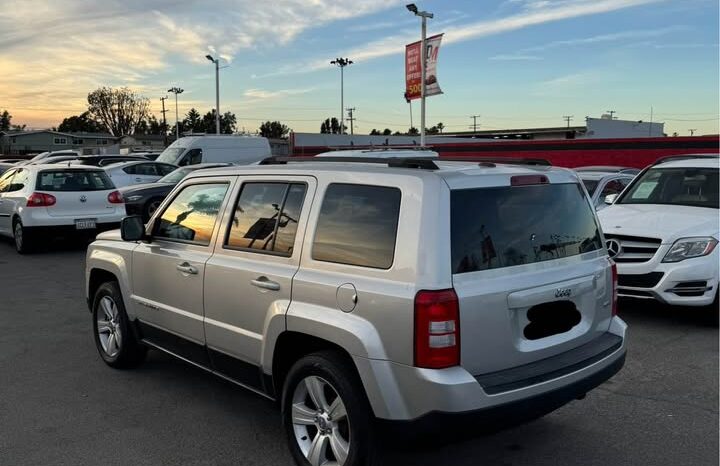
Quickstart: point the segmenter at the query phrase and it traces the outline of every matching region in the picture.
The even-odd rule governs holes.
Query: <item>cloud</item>
[[[71,112],[82,112],[86,106],[85,97],[89,91],[101,85],[129,85],[141,90],[140,82],[156,92],[164,91],[166,85],[148,86],[159,75],[180,62],[207,65],[206,54],[211,50],[228,62],[243,49],[261,50],[274,48],[288,43],[306,30],[337,21],[373,14],[402,4],[401,0],[276,0],[265,2],[259,9],[256,0],[216,0],[210,8],[195,0],[135,0],[113,1],[83,0],[39,0],[30,2],[17,2],[10,8],[0,8],[0,68],[3,74],[0,85],[3,106],[14,112],[16,119],[43,120],[51,124]]]
[[[249,89],[244,92],[243,96],[253,100],[263,100],[283,98],[288,96],[305,94],[314,90],[314,88],[307,88],[303,89],[287,89],[271,91],[260,89]]]
[[[542,60],[542,57],[531,55],[525,55],[505,54],[501,54],[489,58],[490,60],[499,61],[531,61]]]
[[[644,39],[658,37],[676,32],[686,31],[688,28],[684,26],[672,26],[664,28],[641,30],[632,30],[614,33],[603,34],[590,37],[554,41],[541,45],[519,49],[515,54],[510,54],[498,55],[489,59],[494,60],[513,60],[542,59],[537,53],[553,49],[589,45],[600,43],[604,43],[622,41],[635,41],[638,39]]]
[[[586,16],[606,13],[665,1],[667,0],[510,0],[512,4],[521,6],[521,12],[503,17],[455,26],[444,35],[443,42],[447,44],[456,43],[508,32],[542,24]],[[394,34],[341,52],[336,56],[350,56],[356,63],[403,53],[406,44],[417,40],[417,32],[399,34]],[[327,60],[318,59],[306,62],[283,66],[274,72],[259,77],[275,76],[292,73],[316,71],[328,67]],[[435,27],[431,21],[430,26]]]

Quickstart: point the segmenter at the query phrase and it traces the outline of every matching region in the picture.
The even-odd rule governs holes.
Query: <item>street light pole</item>
[[[180,94],[184,92],[184,90],[180,88],[176,87],[173,87],[167,91],[175,94],[175,98],[176,128],[176,140],[180,139],[179,138],[179,126],[178,103],[178,94]]]
[[[434,15],[433,14],[425,11],[419,11],[415,4],[409,4],[405,7],[416,16],[421,17],[421,111],[420,134],[420,143],[421,147],[425,147],[425,127],[426,105],[426,73],[427,51],[426,41],[427,29],[427,18],[433,19]]]
[[[209,61],[213,62],[215,66],[216,76],[216,134],[220,135],[220,120],[219,97],[219,58],[217,59],[213,58],[209,53],[206,57]]]
[[[340,105],[341,109],[340,116],[341,116],[340,123],[340,134],[344,134],[344,67],[353,64],[353,61],[346,58],[337,58],[329,63],[339,67],[341,71],[341,100]]]

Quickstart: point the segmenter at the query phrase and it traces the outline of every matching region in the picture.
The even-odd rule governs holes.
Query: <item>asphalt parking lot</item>
[[[151,352],[146,364],[131,372],[108,369],[98,356],[92,340],[90,315],[84,303],[84,247],[64,244],[31,256],[18,256],[8,241],[0,243],[0,465],[181,465],[291,465],[277,411],[273,403],[157,352]],[[718,330],[688,309],[672,309],[623,301],[620,314],[630,324],[628,360],[620,374],[579,401],[574,402],[541,419],[519,427],[439,447],[430,442],[401,449],[391,448],[381,454],[383,464],[404,465],[603,465],[718,465]]]

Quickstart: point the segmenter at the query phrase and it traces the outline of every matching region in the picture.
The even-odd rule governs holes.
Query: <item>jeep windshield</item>
[[[577,183],[464,189],[451,191],[451,242],[452,270],[455,274],[534,263],[572,256],[602,249],[603,247],[593,211],[581,186]]]
[[[720,171],[716,168],[701,168],[681,167],[679,168],[653,168],[644,173],[617,202],[617,204],[653,204],[676,205],[713,208],[717,209],[719,205],[719,192],[718,187]]]

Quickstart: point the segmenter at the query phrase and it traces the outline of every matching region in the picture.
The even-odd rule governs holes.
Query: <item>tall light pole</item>
[[[351,65],[353,61],[346,58],[336,58],[329,63],[339,67],[341,71],[341,98],[340,107],[341,109],[340,114],[341,118],[340,125],[340,134],[344,134],[344,67]]]
[[[426,107],[425,103],[426,97],[426,72],[427,50],[426,44],[427,24],[427,18],[433,19],[434,15],[433,14],[425,11],[419,11],[417,7],[414,3],[410,4],[406,5],[406,8],[416,16],[421,17],[421,112],[420,135],[420,143],[421,147],[425,147],[425,119]]]
[[[220,135],[220,120],[219,97],[219,58],[215,59],[209,54],[205,56],[207,59],[215,64],[216,78],[216,134]]]
[[[173,87],[167,91],[170,93],[174,93],[175,94],[175,98],[176,128],[176,140],[180,139],[179,138],[179,127],[178,104],[178,94],[180,94],[184,92],[184,90],[178,87]]]

